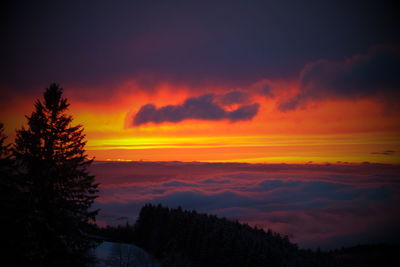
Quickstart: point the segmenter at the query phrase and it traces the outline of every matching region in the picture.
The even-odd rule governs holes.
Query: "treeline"
[[[199,214],[194,211],[184,211],[180,209],[171,209],[160,206],[146,205],[142,209],[138,220],[135,225],[135,238],[136,244],[154,254],[155,257],[161,259],[163,264],[167,266],[181,265],[202,266],[260,266],[264,265],[277,266],[290,265],[297,251],[297,247],[288,241],[287,237],[283,237],[276,233],[268,232],[225,219],[220,219],[215,216],[203,214]]]
[[[270,230],[266,231],[243,224],[236,221],[232,221],[212,215],[200,214],[195,211],[185,211],[180,208],[172,209],[158,205],[147,204],[141,209],[139,217],[134,226],[128,225],[98,229],[97,234],[102,236],[107,240],[116,242],[133,243],[149,252],[161,262],[162,266],[337,266],[335,260],[326,254],[300,250],[297,246],[289,241],[287,236],[283,236]]]
[[[355,267],[362,266],[400,266],[398,255],[400,247],[393,245],[366,245],[325,252],[299,249],[296,244],[291,243],[287,237],[269,230],[265,231],[236,221],[232,221],[212,215],[200,214],[195,211],[186,211],[179,208],[173,209],[157,205],[147,204],[141,209],[138,219],[134,225],[128,224],[95,229],[94,234],[108,241],[134,244],[144,249],[160,261],[163,266],[244,266],[248,267],[255,266],[300,266]]]

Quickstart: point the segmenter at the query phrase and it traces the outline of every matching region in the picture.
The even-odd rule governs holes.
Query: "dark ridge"
[[[185,211],[180,208],[174,209],[148,204],[143,207],[134,228],[134,243],[151,253],[160,260],[163,266],[333,266],[333,261],[326,255],[303,251],[298,249],[297,245],[290,242],[287,236],[283,236],[270,230],[266,231],[257,228],[253,228],[248,225],[207,214],[200,214],[195,211]]]
[[[94,228],[96,237],[106,241],[134,244],[144,249],[160,261],[163,266],[244,266],[248,267],[255,266],[271,266],[275,267],[284,266],[324,266],[328,267],[391,266],[400,266],[398,255],[400,247],[396,245],[379,244],[371,245],[362,245],[325,252],[299,249],[296,244],[291,243],[287,236],[242,224],[237,221],[232,221],[212,215],[200,214],[195,211],[185,211],[180,208],[172,209],[158,205],[147,204],[142,208],[138,219],[135,225],[128,225],[108,226],[104,228]]]

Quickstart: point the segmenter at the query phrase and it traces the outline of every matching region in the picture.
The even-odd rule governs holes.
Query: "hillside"
[[[396,254],[399,250],[398,246],[381,245],[352,247],[328,252],[315,251],[299,249],[297,245],[290,242],[288,237],[271,231],[250,227],[249,225],[206,214],[200,214],[195,211],[185,211],[180,208],[172,209],[158,205],[147,204],[141,209],[139,217],[135,225],[118,226],[98,229],[97,233],[107,240],[115,242],[132,243],[142,248],[159,260],[162,266],[295,266],[392,266],[397,259]]]
[[[118,227],[109,227],[102,230],[102,235],[120,242],[132,242],[150,253],[161,262],[162,266],[311,266],[334,266],[330,258],[326,255],[299,250],[297,246],[289,241],[287,237],[271,231],[265,231],[261,229],[253,228],[248,225],[207,214],[200,214],[195,211],[185,211],[180,208],[172,209],[160,205],[156,206],[148,204],[142,208],[138,219],[134,226]]]

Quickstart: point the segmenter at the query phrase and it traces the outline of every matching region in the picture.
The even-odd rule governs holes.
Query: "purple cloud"
[[[240,91],[232,91],[220,96],[220,101],[223,105],[242,104],[246,103],[250,101],[250,94],[246,92]]]
[[[211,120],[219,120],[226,119],[234,122],[248,120],[252,119],[258,112],[259,108],[259,104],[243,104],[233,111],[227,110],[217,101],[219,97],[223,103],[235,104],[247,101],[248,95],[244,93],[235,91],[221,96],[218,96],[214,94],[205,94],[201,96],[188,98],[182,105],[170,105],[158,108],[153,104],[147,104],[141,107],[133,119],[133,125],[136,126],[151,122],[155,123],[172,122],[176,123],[188,119]]]
[[[390,242],[395,241],[400,232],[384,228],[400,221],[398,200],[400,196],[399,177],[399,167],[394,165],[373,164],[363,165],[348,164],[340,165],[251,164],[201,163],[155,163],[149,162],[111,163],[94,164],[93,171],[100,183],[100,197],[96,204],[101,210],[98,218],[102,223],[115,224],[122,223],[118,218],[126,216],[130,222],[134,222],[141,206],[147,203],[161,204],[173,207],[181,207],[226,217],[273,230],[289,235],[293,241],[304,247],[336,248],[345,245],[355,245],[359,242]],[[109,173],[117,173],[117,176],[109,177]]]
[[[323,100],[333,98],[354,99],[373,96],[381,97],[387,102],[391,102],[391,97],[395,95],[399,96],[400,80],[400,51],[399,47],[375,47],[366,54],[354,56],[348,59],[341,61],[335,61],[321,60],[305,66],[301,72],[300,81],[300,92],[292,98],[282,101],[279,105],[279,110],[284,111],[293,110],[304,105],[311,100]]]

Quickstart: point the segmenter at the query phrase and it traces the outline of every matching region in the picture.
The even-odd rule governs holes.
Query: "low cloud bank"
[[[286,234],[303,248],[334,248],[362,243],[385,242],[398,242],[400,234],[396,226],[400,221],[399,198],[400,200],[399,167],[386,165],[340,165],[334,166],[312,165],[288,165],[284,164],[266,165],[235,164],[155,163],[105,163],[93,165],[93,170],[101,182],[99,199],[96,204],[101,210],[98,218],[100,223],[109,224],[118,224],[127,221],[134,222],[142,205],[146,203],[159,203],[172,207],[180,207],[223,216]]]

